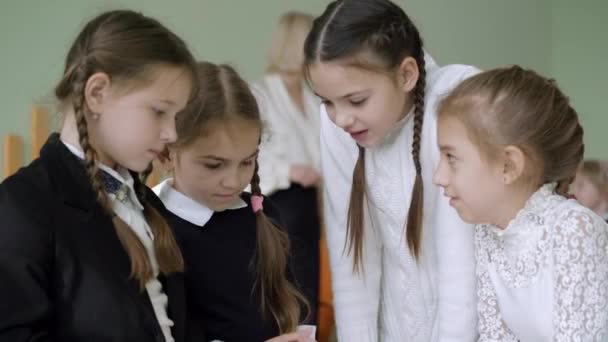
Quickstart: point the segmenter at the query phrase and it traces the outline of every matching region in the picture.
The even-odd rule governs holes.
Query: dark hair
[[[423,186],[421,174],[420,151],[420,138],[423,122],[425,90],[425,65],[423,43],[418,30],[410,19],[400,7],[388,0],[339,0],[330,3],[322,15],[315,19],[312,29],[305,43],[305,65],[310,67],[313,63],[340,60],[355,66],[378,71],[392,71],[397,69],[405,58],[410,57],[415,58],[419,71],[419,78],[413,92],[414,106],[414,128],[412,150],[416,176],[407,218],[406,238],[411,254],[418,260],[421,249],[423,202]],[[353,180],[348,213],[348,252],[354,252],[354,270],[360,269],[363,247],[363,208],[366,189],[365,170],[365,149],[359,146],[359,155],[353,173]]]
[[[182,67],[193,76],[195,72],[195,61],[186,45],[182,40],[156,20],[136,12],[125,10],[104,12],[87,23],[71,46],[66,59],[63,77],[55,89],[56,97],[65,105],[73,106],[81,145],[85,156],[85,167],[98,201],[112,218],[116,232],[131,261],[131,276],[139,281],[141,289],[145,288],[145,283],[154,277],[152,266],[144,246],[130,227],[113,213],[111,204],[100,180],[97,152],[89,141],[88,121],[92,114],[86,104],[84,94],[86,83],[90,76],[97,72],[104,72],[114,81],[127,83],[135,81],[145,82],[154,67],[163,64]],[[166,274],[183,271],[183,261],[181,253],[167,223],[152,205],[148,204],[145,197],[145,180],[151,170],[151,166],[140,175],[136,191],[139,199],[144,206],[144,215],[155,236],[154,249],[161,273]]]
[[[248,120],[259,125],[261,133],[262,123],[257,102],[248,85],[233,68],[227,65],[217,65],[201,61],[198,66],[200,88],[199,97],[178,116],[176,127],[178,138],[169,148],[178,149],[188,146],[212,129],[213,125],[238,118]],[[282,334],[295,330],[300,320],[300,303],[308,307],[306,300],[288,280],[287,275],[289,248],[289,240],[287,234],[271,222],[261,209],[256,213],[257,227],[257,245],[254,263],[256,272],[256,285],[261,297],[261,307],[263,315],[272,314]],[[259,185],[258,162],[256,158],[254,173],[250,183],[252,195],[263,196]]]
[[[449,93],[439,104],[439,117],[454,116],[463,122],[471,139],[479,146],[486,157],[493,158],[497,147],[511,145],[519,147],[535,164],[527,168],[527,176],[538,186],[550,182],[558,182],[557,192],[565,196],[581,162],[584,154],[583,130],[579,122],[577,112],[571,107],[569,99],[560,90],[554,80],[545,78],[533,71],[524,69],[518,66],[506,67],[483,72],[465,80]]]

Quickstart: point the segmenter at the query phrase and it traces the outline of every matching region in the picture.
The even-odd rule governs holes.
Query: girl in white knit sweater
[[[321,118],[321,156],[327,236],[330,255],[338,340],[352,342],[395,342],[472,341],[476,339],[475,290],[473,242],[473,227],[462,222],[432,181],[432,173],[439,161],[439,152],[436,145],[436,103],[439,97],[477,70],[468,66],[457,65],[440,68],[426,61],[419,32],[401,8],[387,0],[348,0],[332,2],[315,22],[305,44],[306,73],[312,88],[323,102]]]

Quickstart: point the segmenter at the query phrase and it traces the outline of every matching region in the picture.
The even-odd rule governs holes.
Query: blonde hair
[[[292,72],[301,72],[304,61],[304,56],[303,49],[305,40],[312,27],[313,17],[305,13],[290,11],[281,16],[277,27],[274,32],[271,44],[269,51],[267,73]]]
[[[465,80],[456,87],[439,105],[439,116],[454,116],[463,122],[468,134],[476,145],[480,147],[484,155],[491,159],[496,156],[496,150],[502,146],[512,145],[521,149],[534,165],[526,170],[525,176],[540,185],[550,182],[558,182],[557,193],[566,195],[570,184],[574,178],[584,153],[583,130],[579,122],[577,112],[571,107],[569,98],[562,93],[554,80],[543,77],[531,70],[524,69],[517,66],[486,71]]]

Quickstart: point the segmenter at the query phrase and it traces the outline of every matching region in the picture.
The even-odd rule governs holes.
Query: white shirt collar
[[[165,180],[153,188],[153,190],[163,203],[168,210],[179,217],[191,223],[202,227],[210,220],[214,212],[213,210],[178,191],[173,186],[173,179],[171,178]],[[226,210],[233,210],[247,207],[247,205],[240,197],[231,207]]]
[[[125,168],[119,165],[116,170],[104,164],[100,163],[99,168],[106,172],[119,181],[124,184],[129,188],[129,195],[130,199],[135,206],[141,210],[145,209],[137,197],[134,187],[134,180],[129,171]],[[73,145],[67,142],[62,140],[62,143],[75,155],[80,159],[84,159],[84,153],[81,148]],[[112,198],[114,197],[113,193],[108,195]]]

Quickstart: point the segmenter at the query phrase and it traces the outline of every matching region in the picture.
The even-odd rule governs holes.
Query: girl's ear
[[[95,114],[98,116],[104,112],[104,105],[109,97],[111,82],[109,77],[106,73],[98,72],[89,77],[85,85],[84,94],[84,99],[87,106],[91,113]]]
[[[506,146],[503,151],[503,181],[505,185],[509,185],[514,183],[522,177],[526,168],[526,164],[527,160],[524,152],[518,147],[512,145]]]
[[[397,78],[398,76],[399,85],[405,93],[411,92],[414,89],[416,85],[420,75],[417,62],[413,57],[406,57],[399,66]]]

